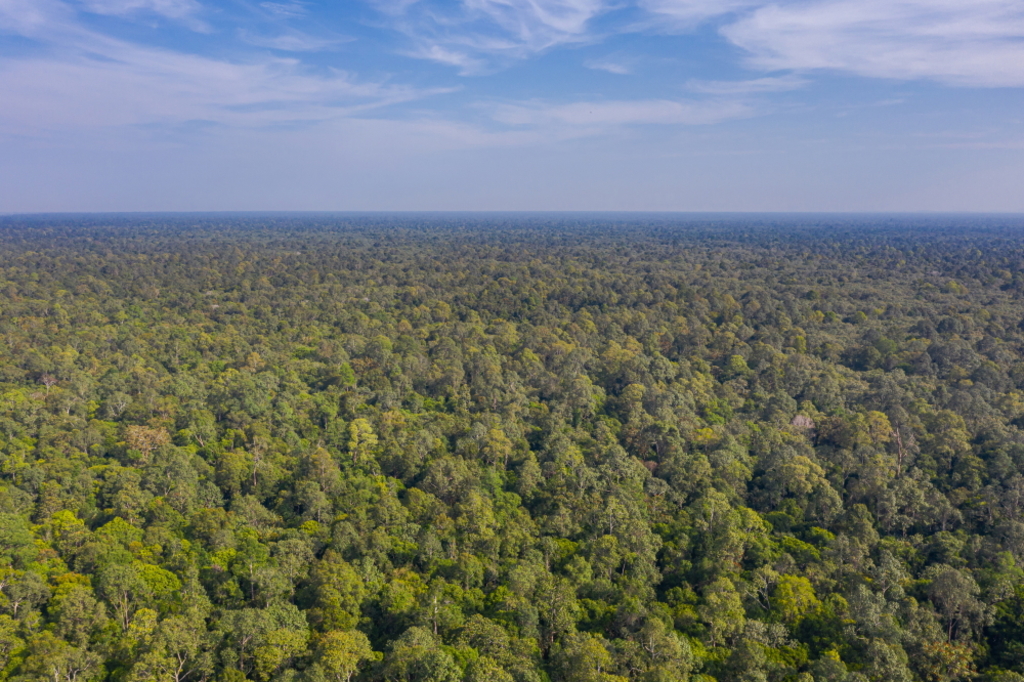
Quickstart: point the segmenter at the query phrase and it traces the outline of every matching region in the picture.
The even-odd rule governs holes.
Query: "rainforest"
[[[540,214],[178,214],[1,217],[0,222],[0,681],[38,682],[1024,682],[1024,218],[1011,216]]]

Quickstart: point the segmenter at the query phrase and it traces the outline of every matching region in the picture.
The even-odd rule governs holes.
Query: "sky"
[[[1024,212],[1024,0],[0,0],[0,213],[79,211],[355,210],[888,211]]]

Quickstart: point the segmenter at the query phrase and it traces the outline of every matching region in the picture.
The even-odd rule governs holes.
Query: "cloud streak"
[[[597,41],[598,37],[591,30],[592,21],[615,7],[614,0],[462,0],[456,4],[426,0],[370,1],[380,10],[392,28],[406,35],[413,45],[405,54],[457,67],[462,75],[474,75],[488,72],[497,64],[525,58],[559,46]]]
[[[603,71],[617,75],[629,75],[633,73],[633,66],[626,60],[610,58],[605,58],[601,59],[592,59],[584,61],[584,66],[590,69]]]
[[[195,0],[79,0],[84,10],[94,14],[122,17],[150,14],[159,16],[185,25],[195,31],[206,32],[210,30],[209,26],[198,18],[203,7]]]
[[[755,110],[747,104],[736,101],[710,101],[640,100],[636,101],[577,102],[565,104],[525,103],[505,104],[493,107],[492,119],[510,126],[553,128],[572,128],[587,134],[616,127],[639,125],[707,125],[754,115]]]
[[[1017,87],[1024,85],[1024,3],[1014,0],[821,0],[817,1],[763,6],[722,29],[723,36],[749,53],[749,65],[766,70],[797,70],[830,69],[864,76],[906,80],[929,79],[956,86]]]
[[[190,121],[246,127],[302,123],[358,114],[372,109],[429,96],[448,89],[420,89],[408,86],[359,81],[352,73],[336,69],[313,71],[297,59],[262,55],[234,61],[139,45],[95,32],[76,22],[69,6],[54,0],[36,0],[30,6],[22,0],[0,0],[0,27],[37,40],[48,48],[45,54],[9,58],[0,62],[0,99],[6,103],[0,110],[0,133],[23,135],[109,126],[175,125]]]
[[[688,30],[707,20],[733,14],[763,5],[763,0],[639,0],[639,7],[659,19],[661,30],[668,31]],[[669,24],[663,24],[667,19]]]
[[[391,26],[405,34],[416,45],[408,54],[454,66],[467,75],[484,72],[503,60],[522,59],[559,46],[598,42],[615,32],[647,32],[685,34],[706,21],[716,22],[723,37],[746,52],[746,65],[766,71],[834,70],[870,77],[909,80],[932,80],[955,86],[1010,87],[1024,86],[1024,4],[1018,0],[707,0],[638,0],[616,3],[611,0],[462,0],[454,6],[427,0],[382,4]],[[640,20],[595,28],[597,18],[626,8],[640,13]],[[628,65],[593,59],[584,66],[621,74],[629,72]]]
[[[329,38],[313,36],[298,30],[291,30],[272,36],[258,34],[242,29],[239,33],[239,38],[245,43],[259,47],[264,47],[282,51],[297,52],[317,52],[332,49],[343,43],[351,42],[352,38],[342,37],[333,37]]]
[[[73,15],[73,10],[68,6],[56,0],[0,0],[0,32],[18,35],[29,38],[43,37],[55,26],[61,26],[67,23]]]
[[[777,77],[768,77],[756,79],[737,81],[705,81],[693,79],[687,82],[687,88],[692,91],[712,95],[748,95],[790,91],[799,89],[808,85],[809,81],[803,78],[792,75]]]

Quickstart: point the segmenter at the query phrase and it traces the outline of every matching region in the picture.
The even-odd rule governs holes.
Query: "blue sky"
[[[0,212],[142,210],[451,210],[1024,211],[1024,3],[1020,0],[398,0],[0,0]]]

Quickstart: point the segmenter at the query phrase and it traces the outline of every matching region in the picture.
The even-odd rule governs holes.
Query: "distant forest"
[[[430,215],[209,215],[0,217],[0,681],[35,682],[1024,682],[1024,217]]]

